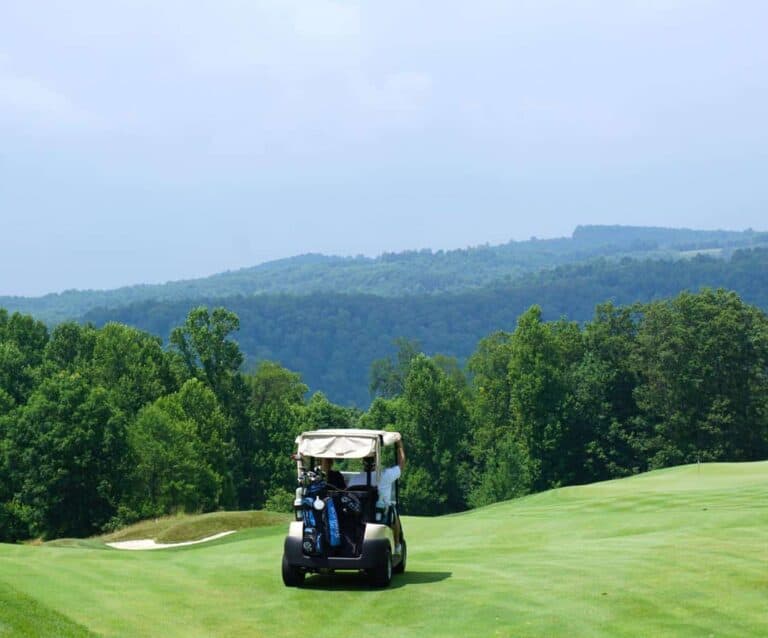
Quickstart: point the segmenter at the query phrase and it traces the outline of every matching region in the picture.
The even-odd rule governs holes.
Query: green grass
[[[267,636],[271,637],[428,636],[768,636],[768,462],[745,464],[712,464],[674,468],[627,479],[552,491],[466,513],[442,518],[404,518],[410,552],[408,570],[386,590],[371,590],[357,574],[309,577],[303,589],[286,589],[281,583],[279,569],[285,525],[247,529],[208,544],[150,552],[125,552],[82,547],[0,545],[0,635],[82,635],[86,630],[104,636]]]
[[[141,539],[152,539],[159,543],[168,543],[199,540],[226,531],[287,524],[293,518],[290,514],[262,511],[244,511],[242,512],[217,512],[193,516],[187,515],[169,516],[140,522],[101,537],[101,541],[108,542]],[[49,544],[61,542],[55,541]]]

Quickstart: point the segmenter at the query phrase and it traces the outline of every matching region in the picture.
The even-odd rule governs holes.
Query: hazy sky
[[[0,294],[39,294],[71,288],[102,288],[199,276],[305,252],[370,255],[409,248],[450,248],[520,239],[569,235],[577,224],[599,223],[766,230],[768,209],[768,2],[711,1],[436,1],[218,0],[214,1],[0,0]]]

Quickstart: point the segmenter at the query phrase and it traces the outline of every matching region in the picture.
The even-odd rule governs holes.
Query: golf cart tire
[[[378,566],[370,570],[370,574],[371,582],[374,587],[383,588],[389,586],[392,578],[393,571],[391,550],[387,548],[384,554],[382,563]]]
[[[406,541],[403,537],[401,540],[402,546],[402,553],[400,562],[394,566],[392,570],[394,574],[403,574],[406,568],[407,550],[407,545]]]
[[[294,566],[289,563],[287,558],[284,553],[282,563],[282,576],[283,582],[286,587],[298,587],[304,582],[305,572],[302,568]]]

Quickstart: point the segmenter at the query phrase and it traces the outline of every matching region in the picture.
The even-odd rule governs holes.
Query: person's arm
[[[405,467],[406,459],[403,442],[401,440],[397,442],[397,463],[400,469],[401,473],[403,472]]]

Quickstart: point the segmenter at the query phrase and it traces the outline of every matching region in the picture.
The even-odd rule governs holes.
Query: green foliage
[[[253,471],[250,484],[250,502],[260,506],[269,503],[268,507],[280,507],[284,503],[282,491],[294,486],[296,478],[295,464],[289,457],[293,451],[295,437],[304,429],[312,429],[304,426],[304,397],[308,387],[302,383],[299,375],[270,362],[263,362],[252,376],[247,378],[250,395],[248,409],[253,438]],[[291,491],[290,500],[292,505],[294,495]]]
[[[90,385],[82,375],[63,372],[44,381],[14,416],[6,421],[7,451],[10,483],[17,494],[19,504],[28,508],[31,516],[30,525],[33,532],[47,537],[89,534],[102,528],[115,512],[123,492],[126,472],[127,446],[124,420],[109,402],[107,393],[102,387]]]
[[[170,337],[170,343],[180,355],[186,375],[202,378],[220,396],[227,391],[231,377],[236,373],[243,361],[243,357],[237,344],[229,338],[230,334],[238,330],[240,325],[239,318],[232,312],[223,308],[215,308],[210,314],[207,308],[201,306],[190,311],[183,326],[172,330]]]
[[[121,324],[109,323],[97,332],[94,342],[90,369],[94,383],[110,389],[112,403],[129,414],[135,414],[144,406],[173,390],[175,383],[171,373],[168,358],[163,351],[161,340],[135,329]]]
[[[220,409],[212,392],[198,380],[192,379],[184,384],[179,392],[159,398],[156,402],[142,409],[130,430],[131,447],[136,457],[136,466],[133,508],[143,517],[166,514],[176,511],[210,511],[224,505],[231,506],[234,501],[234,491],[231,469],[234,450],[229,422]]]
[[[520,318],[510,341],[510,355],[508,366],[510,397],[510,408],[515,438],[523,443],[531,460],[530,468],[533,486],[537,490],[572,482],[573,464],[571,457],[574,451],[570,438],[578,433],[571,422],[570,381],[573,367],[579,360],[581,353],[580,333],[576,326],[563,321],[547,324],[542,322],[540,308],[534,306]]]
[[[585,354],[576,373],[574,395],[586,425],[591,433],[585,449],[584,480],[588,481],[608,477],[626,476],[647,468],[646,455],[642,448],[643,440],[642,434],[637,432],[639,411],[635,398],[635,389],[639,382],[639,372],[633,362],[636,340],[638,313],[630,307],[618,308],[608,303],[597,306],[594,318],[584,328]]]
[[[312,395],[303,413],[303,423],[304,429],[333,429],[354,427],[359,413],[356,409],[346,408],[331,403],[322,392],[317,392]]]
[[[526,448],[511,432],[507,432],[500,440],[494,442],[493,447],[484,450],[484,461],[481,472],[477,473],[470,493],[467,498],[469,507],[480,507],[494,503],[522,496],[531,490],[530,457]]]
[[[635,393],[651,438],[652,449],[651,468],[689,462],[728,459],[751,460],[764,458],[768,451],[768,321],[762,312],[747,305],[733,292],[706,290],[698,294],[684,293],[669,301],[647,306],[638,332],[636,364],[643,377]]]
[[[386,399],[379,397],[374,400],[368,411],[360,416],[360,427],[369,429],[373,429],[397,431],[399,426],[402,422],[404,405],[402,398]]]
[[[230,310],[219,307],[210,312],[206,307],[200,306],[190,311],[181,327],[174,328],[170,336],[170,344],[181,378],[196,378],[204,382],[214,393],[222,409],[231,421],[237,460],[233,473],[233,484],[237,494],[237,501],[249,507],[259,500],[254,492],[256,487],[254,478],[259,469],[255,466],[257,450],[252,424],[249,420],[247,410],[248,388],[239,370],[243,362],[243,356],[237,343],[231,338],[231,334],[239,329],[240,324],[238,316]]]
[[[398,367],[396,338],[403,337],[409,342],[417,342],[426,354],[442,353],[464,364],[483,337],[500,330],[512,331],[518,317],[534,304],[540,306],[545,322],[563,317],[583,323],[593,318],[596,305],[611,299],[615,305],[645,302],[676,295],[683,289],[696,290],[703,286],[722,287],[735,291],[746,301],[768,310],[768,249],[737,251],[730,260],[704,257],[673,261],[601,260],[563,266],[459,293],[384,298],[358,294],[319,293],[299,296],[267,295],[206,299],[211,306],[224,304],[241,319],[241,327],[236,336],[248,369],[254,369],[261,360],[271,360],[299,373],[313,391],[322,391],[332,402],[364,408],[370,403],[370,362],[389,358],[391,366],[378,375],[387,378],[387,372]],[[85,317],[100,326],[109,321],[120,321],[166,338],[202,300],[196,298],[185,301],[154,301],[113,310],[94,311]],[[387,397],[400,391],[387,389]]]
[[[468,411],[459,388],[432,360],[422,354],[412,360],[403,395],[402,433],[407,443],[408,468],[403,481],[403,503],[406,510],[412,513],[433,514],[460,510],[464,507],[468,481],[467,454],[466,440],[469,433]]]
[[[369,389],[373,397],[392,398],[401,395],[404,390],[411,363],[420,351],[419,343],[399,337],[394,340],[394,344],[397,348],[397,352],[394,358],[390,357],[376,360],[371,364]]]
[[[295,494],[285,488],[275,487],[267,496],[264,508],[265,510],[273,512],[293,512]]]
[[[374,259],[362,257],[348,258],[306,255],[276,261],[196,280],[173,282],[161,285],[138,285],[110,291],[68,291],[38,298],[0,297],[0,306],[32,314],[48,323],[74,319],[98,308],[111,309],[152,300],[174,302],[189,300],[187,307],[200,306],[200,301],[215,298],[261,295],[297,295],[334,293],[395,297],[461,293],[491,285],[500,281],[511,281],[529,273],[605,257],[617,261],[625,257],[681,260],[705,251],[728,257],[736,248],[751,248],[768,244],[768,234],[751,231],[738,232],[611,226],[578,226],[570,238],[522,241],[493,246],[484,245],[458,250],[427,250],[386,253]],[[525,307],[543,300],[528,298]],[[606,299],[611,295],[603,295],[591,303]],[[724,282],[709,282],[709,285],[728,285]],[[369,360],[382,357],[382,352]],[[485,332],[500,328],[496,325]],[[409,333],[400,331],[392,336]]]
[[[62,324],[49,333],[34,319],[0,314],[0,539],[15,540],[31,535],[82,535],[117,527],[146,516],[262,506],[289,510],[296,467],[290,456],[297,433],[307,429],[361,427],[396,430],[403,434],[408,458],[399,498],[405,511],[416,515],[455,512],[555,486],[597,481],[679,463],[712,460],[748,461],[768,457],[768,316],[730,291],[704,290],[671,299],[622,307],[608,302],[597,307],[591,320],[582,325],[562,319],[549,322],[538,305],[520,314],[513,332],[496,332],[481,340],[465,368],[453,357],[418,353],[415,343],[397,339],[398,352],[388,359],[373,360],[374,400],[367,412],[334,404],[320,391],[310,396],[301,376],[274,362],[262,361],[251,374],[243,371],[240,345],[231,338],[240,321],[232,310],[195,308],[175,331],[168,350],[155,337],[121,324],[93,325]],[[305,342],[314,357],[323,357],[324,350],[310,340]],[[333,369],[332,357],[320,362]]]
[[[67,370],[71,371],[85,367],[93,358],[93,354],[97,333],[91,324],[82,326],[74,322],[67,322],[58,325],[53,331],[50,339],[45,348],[45,356],[46,362],[49,366],[59,370]]]
[[[37,382],[36,371],[42,361],[44,348],[48,338],[47,330],[44,324],[30,317],[14,313],[9,316],[6,310],[0,309],[0,414],[9,411],[12,406],[25,403]]]

